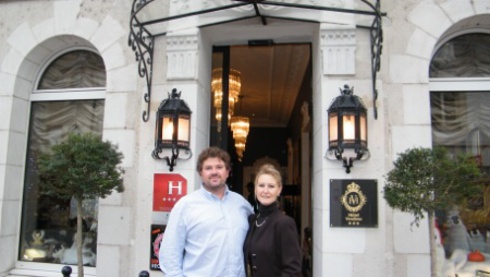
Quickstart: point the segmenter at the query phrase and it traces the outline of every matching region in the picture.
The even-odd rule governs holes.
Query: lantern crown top
[[[179,92],[174,88],[171,93],[168,93],[168,98],[162,101],[160,105],[158,110],[161,112],[172,112],[177,111],[180,113],[189,114],[193,113],[192,112],[188,106],[185,102],[185,101],[180,99],[182,91]]]
[[[348,111],[352,110],[366,112],[367,110],[361,98],[353,94],[353,87],[350,87],[346,84],[343,89],[339,88],[341,95],[333,99],[331,104],[327,112],[333,112],[341,110],[344,111]]]
[[[181,91],[179,92],[178,93],[176,88],[173,88],[171,93],[169,93],[169,98],[171,97],[172,99],[176,99],[177,97],[179,100],[182,92]]]
[[[351,89],[346,83],[344,86],[344,89],[339,88],[339,89],[341,93],[341,95],[353,95],[353,90],[354,90],[353,86]]]

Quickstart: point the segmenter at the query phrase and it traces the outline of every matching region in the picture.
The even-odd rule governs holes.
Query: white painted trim
[[[439,78],[435,79],[429,79],[429,90],[434,92],[435,91],[466,91],[464,92],[473,91],[490,91],[490,78]]]
[[[106,93],[105,88],[93,88],[89,89],[76,89],[54,90],[48,90],[36,91],[31,94],[31,101],[35,102],[36,101],[44,101],[67,100],[76,100],[99,99],[105,99]]]

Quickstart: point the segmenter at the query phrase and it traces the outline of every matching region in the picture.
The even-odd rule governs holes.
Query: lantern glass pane
[[[344,141],[349,140],[355,140],[355,115],[353,114],[344,114],[343,117],[343,137]]]
[[[187,143],[189,142],[190,132],[190,118],[188,117],[181,117],[179,118],[179,122],[178,129],[179,127],[178,134],[178,141]]]
[[[173,131],[173,121],[171,115],[165,115],[162,120],[162,141],[172,141]]]
[[[361,141],[367,141],[367,119],[365,114],[361,114],[360,117],[360,137]]]
[[[329,115],[329,141],[330,143],[338,141],[338,120],[337,113],[333,113]]]

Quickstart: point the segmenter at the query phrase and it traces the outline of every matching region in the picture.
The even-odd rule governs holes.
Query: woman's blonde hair
[[[260,176],[266,174],[271,176],[275,179],[278,184],[279,187],[282,188],[282,177],[280,172],[271,164],[265,164],[263,165],[262,165],[256,174],[255,181],[255,185],[257,185],[258,179]]]

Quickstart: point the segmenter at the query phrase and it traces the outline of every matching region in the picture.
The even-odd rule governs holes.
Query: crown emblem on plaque
[[[357,184],[353,182],[349,184],[348,184],[344,193],[341,197],[340,200],[341,204],[344,206],[347,211],[354,213],[359,212],[366,203],[367,201],[367,197],[362,193],[360,185]]]

